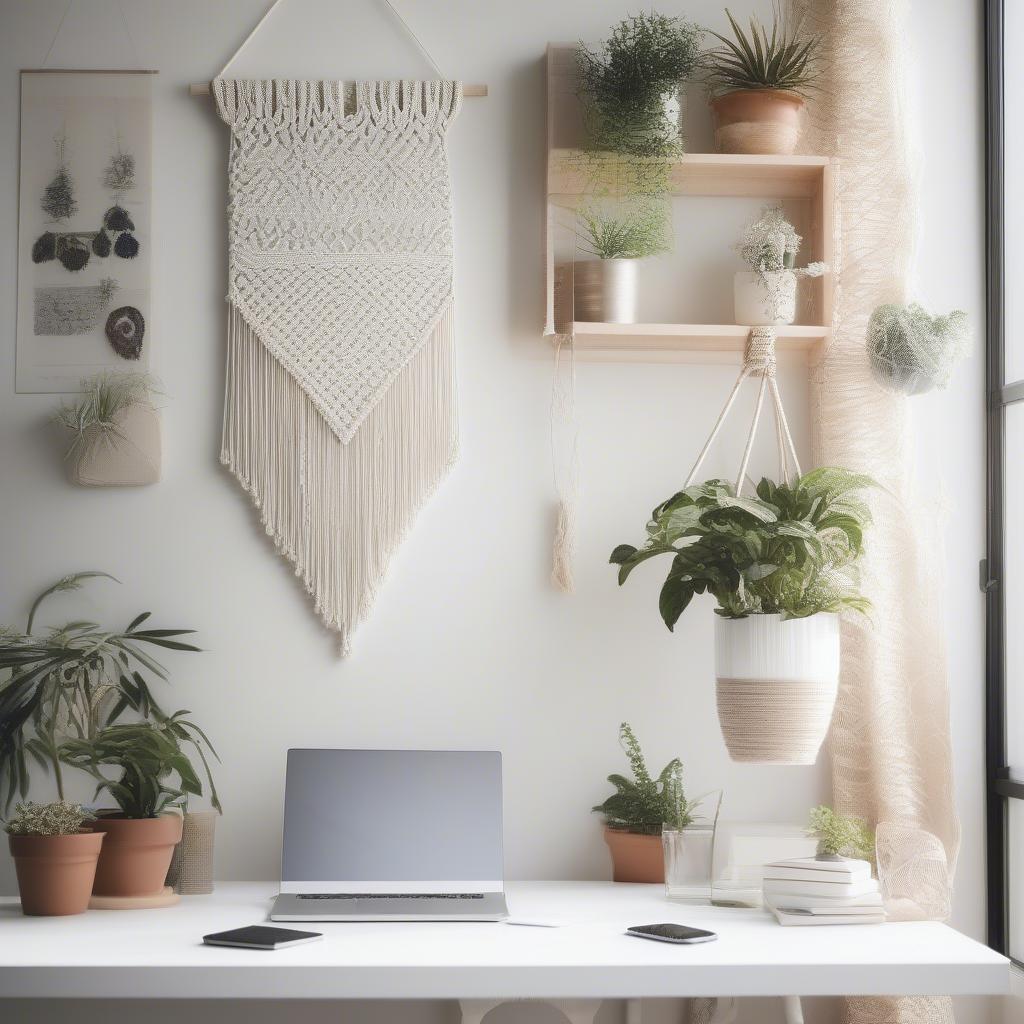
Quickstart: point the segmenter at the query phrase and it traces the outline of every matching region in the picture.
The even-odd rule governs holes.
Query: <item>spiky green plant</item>
[[[836,468],[820,468],[788,484],[761,479],[753,497],[738,496],[732,483],[716,479],[682,490],[654,509],[643,548],[622,544],[611,553],[610,562],[619,566],[618,579],[621,586],[636,566],[653,557],[667,555],[673,560],[660,594],[659,610],[670,631],[696,594],[711,593],[717,600],[716,614],[737,619],[756,613],[779,614],[785,619],[845,610],[866,611],[870,605],[857,591],[856,563],[862,553],[863,535],[871,520],[869,509],[858,493],[874,483],[869,477]]]
[[[619,738],[630,764],[634,778],[628,779],[620,774],[609,775],[608,780],[617,791],[591,810],[604,814],[609,828],[635,833],[659,835],[665,823],[680,829],[691,824],[700,800],[689,800],[685,794],[682,781],[683,767],[679,758],[673,758],[663,769],[656,780],[651,777],[639,743],[630,725],[624,721],[620,726]]]
[[[808,834],[818,840],[818,856],[823,857],[855,857],[869,860],[873,859],[875,842],[873,832],[860,817],[844,815],[823,804],[812,809],[809,817]]]
[[[118,416],[134,404],[150,405],[157,386],[147,373],[125,372],[104,372],[80,381],[83,395],[71,405],[61,404],[55,415],[56,420],[75,435],[65,457],[70,457],[85,440],[98,432],[98,441],[110,444],[116,439],[124,440],[124,436],[118,425]],[[100,284],[108,289],[103,301],[108,303],[114,289],[114,282]]]
[[[710,33],[723,44],[707,52],[703,59],[710,87],[723,91],[746,89],[771,89],[805,93],[814,83],[818,75],[816,58],[819,42],[816,37],[802,38],[799,24],[786,25],[778,11],[774,11],[770,35],[756,16],[752,15],[749,22],[749,37],[727,8],[726,12],[733,34],[732,39],[715,32]]]
[[[151,653],[154,648],[194,653],[200,649],[182,639],[193,630],[142,628],[151,613],[141,612],[121,631],[81,619],[34,633],[36,616],[43,603],[54,594],[77,591],[89,579],[104,578],[117,581],[107,573],[90,571],[67,575],[41,593],[31,605],[25,633],[9,627],[0,629],[0,809],[9,810],[16,796],[27,797],[29,786],[29,760],[53,774],[59,799],[64,799],[63,767],[69,739],[87,742],[127,714],[150,722],[193,748],[204,767],[214,808],[220,808],[206,754],[217,755],[204,732],[187,718],[187,712],[165,713],[152,694],[147,675],[167,680],[167,672]]]
[[[666,251],[669,247],[668,213],[656,202],[630,204],[615,215],[599,207],[582,207],[579,212],[581,230],[578,243],[579,249],[602,260],[621,258],[645,258]]]
[[[13,835],[53,836],[62,835],[74,835],[82,831],[85,823],[94,820],[94,815],[83,809],[82,805],[61,800],[46,804],[20,803],[16,805],[14,814],[6,826],[6,831]]]

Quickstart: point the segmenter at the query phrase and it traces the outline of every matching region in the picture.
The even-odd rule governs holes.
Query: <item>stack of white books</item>
[[[875,924],[884,922],[885,915],[878,882],[872,876],[870,863],[862,860],[845,859],[832,861],[813,858],[801,858],[775,862],[765,866],[763,888],[765,905],[772,911],[780,924],[786,926],[849,924]]]

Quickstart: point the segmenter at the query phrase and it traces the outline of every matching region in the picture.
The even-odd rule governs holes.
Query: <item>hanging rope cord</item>
[[[754,412],[735,485],[735,493],[739,495],[745,478],[767,391],[771,396],[775,414],[775,428],[781,479],[788,482],[790,478],[790,458],[797,478],[801,475],[801,469],[776,380],[775,328],[770,327],[752,327],[748,336],[742,369],[705,444],[685,481],[684,489],[692,484],[714,442],[718,436],[735,402],[744,381],[750,377],[760,377],[760,384]]]
[[[441,71],[438,65],[409,24],[401,15],[390,0],[380,0],[393,16],[395,20],[413,42],[420,53],[438,77],[442,79],[446,77]],[[273,0],[263,15],[217,75],[214,77],[219,78],[224,76],[228,69],[235,61],[268,20],[275,9],[282,4],[285,0]]]

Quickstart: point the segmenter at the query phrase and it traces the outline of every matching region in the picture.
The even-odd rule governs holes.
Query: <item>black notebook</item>
[[[323,938],[321,933],[266,926],[251,926],[205,935],[203,939],[204,944],[271,950],[314,941]]]

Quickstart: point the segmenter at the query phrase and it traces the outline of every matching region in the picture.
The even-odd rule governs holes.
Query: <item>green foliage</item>
[[[738,496],[731,483],[715,479],[680,491],[653,510],[643,548],[622,544],[611,553],[610,562],[619,566],[618,580],[621,586],[636,566],[654,556],[669,555],[673,561],[660,593],[659,608],[665,624],[671,630],[695,594],[711,593],[718,601],[717,614],[738,619],[753,613],[780,614],[783,619],[803,617],[821,612],[866,611],[870,605],[856,590],[855,562],[861,556],[864,532],[872,520],[868,507],[857,493],[874,484],[870,478],[837,468],[819,468],[790,483],[777,484],[762,478],[753,497]]]
[[[802,239],[785,217],[781,207],[766,207],[757,220],[747,225],[741,240],[736,247],[737,252],[753,271],[762,273],[794,268]]]
[[[671,122],[665,112],[663,99],[666,94],[675,92],[693,72],[698,62],[702,30],[683,18],[664,16],[653,11],[628,17],[613,28],[607,40],[594,52],[580,44],[578,55],[580,91],[588,135],[594,148],[641,157],[675,157],[682,151],[678,125]]]
[[[7,832],[13,835],[55,836],[60,835],[75,835],[82,831],[85,822],[94,820],[94,816],[83,809],[81,805],[64,801],[58,801],[42,805],[31,802],[17,804],[14,815],[8,823],[6,828]]]
[[[817,839],[819,856],[841,857],[845,856],[872,860],[874,855],[875,839],[872,831],[860,817],[841,815],[828,806],[821,805],[812,809],[810,813],[808,834]]]
[[[816,54],[819,43],[817,38],[801,38],[799,26],[787,26],[780,18],[778,11],[774,12],[770,36],[756,16],[750,16],[749,37],[730,12],[725,10],[734,35],[732,39],[715,32],[710,33],[723,44],[709,51],[703,56],[710,84],[724,91],[743,89],[772,89],[805,92],[817,79]]]
[[[142,628],[151,613],[139,613],[124,630],[112,630],[82,619],[34,633],[33,628],[39,607],[53,594],[78,590],[84,582],[98,577],[115,579],[104,572],[90,571],[66,576],[40,594],[32,604],[25,633],[9,628],[0,629],[0,807],[9,810],[16,796],[26,798],[29,786],[29,758],[45,771],[53,770],[59,798],[64,798],[62,769],[68,740],[89,741],[128,712],[144,721],[149,719],[181,741],[192,746],[205,766],[213,805],[220,809],[205,755],[215,753],[201,730],[185,718],[187,711],[168,716],[152,696],[147,675],[167,680],[166,671],[150,652],[155,648],[194,653],[200,649],[181,639],[193,630]]]
[[[85,439],[87,431],[100,430],[102,440],[112,442],[115,437],[125,439],[116,422],[118,415],[134,404],[150,405],[155,388],[154,382],[148,374],[131,372],[104,372],[81,381],[83,395],[71,405],[62,404],[55,415],[56,421],[74,433],[73,442],[67,453],[69,457]],[[109,291],[112,296],[112,286]]]
[[[659,203],[631,203],[618,216],[598,207],[582,207],[578,213],[583,230],[579,249],[603,260],[619,258],[644,258],[666,251],[669,247],[667,219]]]
[[[190,795],[202,795],[202,785],[180,745],[180,733],[174,728],[188,712],[179,713],[158,723],[115,724],[104,728],[89,739],[68,739],[62,746],[61,757],[66,764],[86,771],[97,780],[97,795],[106,789],[128,819],[154,818],[173,806],[180,806]],[[104,767],[119,769],[119,777],[111,779],[100,770]],[[175,775],[178,781],[173,784],[169,781]]]
[[[656,780],[651,777],[638,741],[629,724],[624,722],[620,727],[620,742],[628,758],[633,774],[632,781],[619,774],[608,775],[608,780],[615,788],[616,792],[591,810],[604,814],[610,828],[641,834],[660,835],[664,823],[681,829],[691,823],[700,801],[686,799],[682,781],[683,766],[678,758],[672,759],[664,768]]]

